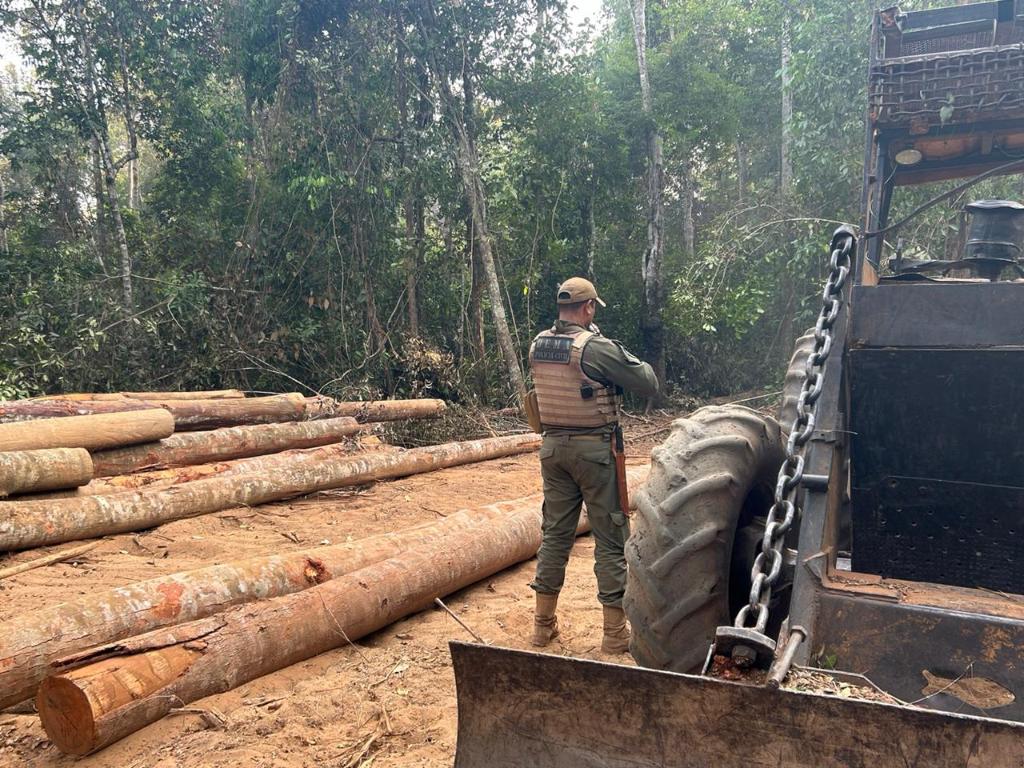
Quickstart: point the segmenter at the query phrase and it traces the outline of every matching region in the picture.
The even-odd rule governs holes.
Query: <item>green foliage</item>
[[[8,250],[0,254],[0,397],[73,389],[239,386],[254,390],[300,389],[344,396],[437,394],[456,401],[501,400],[506,392],[486,317],[487,293],[474,289],[473,251],[465,200],[426,56],[443,56],[459,99],[473,97],[466,115],[480,157],[501,281],[519,349],[550,320],[556,283],[592,267],[609,307],[598,320],[605,332],[637,348],[647,129],[640,107],[635,52],[626,0],[609,0],[600,32],[573,29],[564,2],[509,0],[434,3],[444,45],[428,51],[414,20],[423,0],[320,2],[277,0],[214,4],[163,0],[0,1],[0,22],[15,30],[28,71],[0,76],[0,173]],[[655,120],[665,142],[668,365],[670,378],[689,393],[718,394],[777,379],[793,338],[812,317],[829,233],[838,222],[857,220],[861,174],[867,6],[842,0],[812,0],[791,6],[736,0],[668,0],[648,5]],[[101,205],[90,125],[101,122],[117,157],[128,151],[128,113],[138,132],[141,206],[129,208],[127,169],[116,178],[132,265],[136,313],[126,318],[121,305],[121,262],[108,205]],[[784,23],[792,45],[794,190],[791,200],[779,198],[781,111],[780,49]],[[943,249],[955,213],[946,207],[908,236],[917,250]],[[415,281],[419,335],[409,333],[409,278]],[[40,7],[56,33],[23,22]],[[921,200],[911,194],[895,201],[899,212]],[[692,224],[696,235],[692,250],[683,235]]]

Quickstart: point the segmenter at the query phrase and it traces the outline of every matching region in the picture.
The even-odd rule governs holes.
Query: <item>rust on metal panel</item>
[[[1024,645],[1024,620],[916,605],[827,590],[820,594],[820,609],[812,642],[812,662],[826,663],[837,668],[862,673],[883,690],[901,700],[915,702],[930,709],[988,715],[1024,723],[1024,668],[1019,651]],[[945,689],[932,683],[939,679],[958,682]]]
[[[459,715],[456,768],[632,768],[654,766],[669,768],[928,768],[1020,768],[1024,763],[1024,725],[993,719],[946,714],[922,709],[801,692],[780,691],[686,675],[463,643],[451,643],[458,694]]]
[[[899,603],[975,613],[1024,621],[1024,596],[988,590],[886,578],[870,574],[836,571],[831,568],[822,581],[824,587],[838,591],[892,600]]]

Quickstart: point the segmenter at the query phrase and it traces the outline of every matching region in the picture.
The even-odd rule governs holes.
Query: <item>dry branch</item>
[[[38,568],[75,558],[87,553],[98,546],[100,542],[92,542],[85,544],[65,549],[59,552],[49,554],[26,562],[0,569],[0,580],[5,579]],[[0,703],[0,710],[5,707]]]
[[[414,449],[398,453],[374,453],[359,457],[343,456],[336,460],[306,457],[297,451],[292,461],[269,474],[255,472],[226,477],[215,477],[159,489],[52,500],[12,501],[0,505],[0,551],[23,549],[80,539],[144,529],[175,520],[244,505],[254,505],[308,493],[398,477],[535,450],[540,442],[536,435],[525,435],[446,444]]]

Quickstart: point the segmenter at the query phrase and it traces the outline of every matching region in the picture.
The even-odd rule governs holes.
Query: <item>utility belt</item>
[[[611,443],[612,437],[612,433],[589,433],[575,434],[562,432],[553,434],[549,431],[544,432],[544,439],[564,443],[584,441],[584,442],[607,443]]]

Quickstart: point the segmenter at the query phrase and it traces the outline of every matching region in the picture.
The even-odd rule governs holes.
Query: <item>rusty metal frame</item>
[[[458,743],[455,768],[640,768],[748,768],[752,766],[786,766],[790,768],[886,768],[890,766],[1018,768],[1024,763],[1022,727],[1014,723],[804,692],[772,690],[758,686],[581,659],[454,642],[450,644],[458,695]]]

